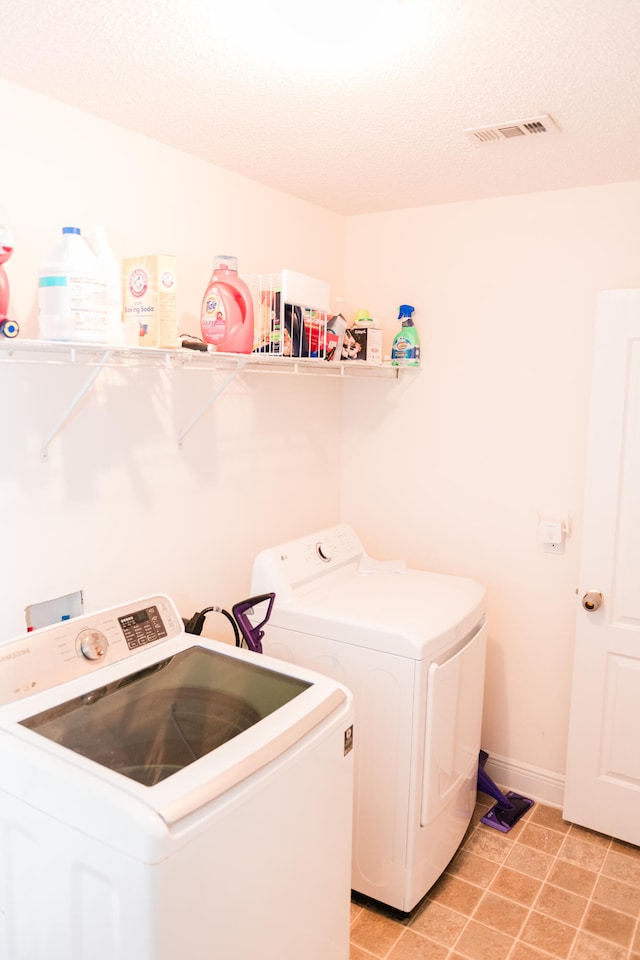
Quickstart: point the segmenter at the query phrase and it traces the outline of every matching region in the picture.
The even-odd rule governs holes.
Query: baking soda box
[[[172,349],[178,346],[177,325],[177,299],[176,256],[157,254],[123,260],[123,320],[137,320],[139,324],[138,345]]]

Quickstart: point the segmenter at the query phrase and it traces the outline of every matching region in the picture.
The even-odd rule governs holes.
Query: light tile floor
[[[469,829],[455,858],[424,900],[406,917],[354,894],[351,906],[351,960],[552,960],[640,960],[640,849],[570,824],[554,808],[536,804],[509,833],[504,834],[478,821],[494,801],[481,796]]]

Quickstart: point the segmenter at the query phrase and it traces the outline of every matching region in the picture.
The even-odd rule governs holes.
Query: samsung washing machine
[[[254,559],[251,590],[253,594],[276,593],[270,621],[264,627],[263,649],[267,655],[321,672],[351,689],[354,695],[357,738],[355,765],[352,890],[409,913],[441,875],[463,838],[475,806],[481,729],[487,628],[485,588],[473,580],[410,569],[396,563],[378,563],[367,556],[353,529],[344,524],[263,551]]]
[[[201,960],[219,957],[228,960],[347,960],[349,952],[351,821],[353,774],[352,698],[350,692],[327,677],[218,642],[185,634],[179,613],[167,596],[154,596],[27,634],[0,647],[0,956],[5,960]]]

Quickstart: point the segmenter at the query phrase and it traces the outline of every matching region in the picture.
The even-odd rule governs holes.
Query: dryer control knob
[[[101,660],[105,656],[108,646],[108,642],[106,638],[100,631],[93,629],[88,629],[81,632],[77,638],[77,646],[81,655],[91,661]]]
[[[316,545],[316,552],[320,559],[324,562],[330,562],[332,556],[332,552],[331,545],[326,542],[317,542]]]

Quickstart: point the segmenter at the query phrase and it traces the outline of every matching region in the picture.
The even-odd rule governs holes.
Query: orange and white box
[[[123,321],[137,320],[139,325],[138,345],[172,349],[178,347],[177,314],[177,291],[176,256],[158,254],[154,255],[123,259]]]

